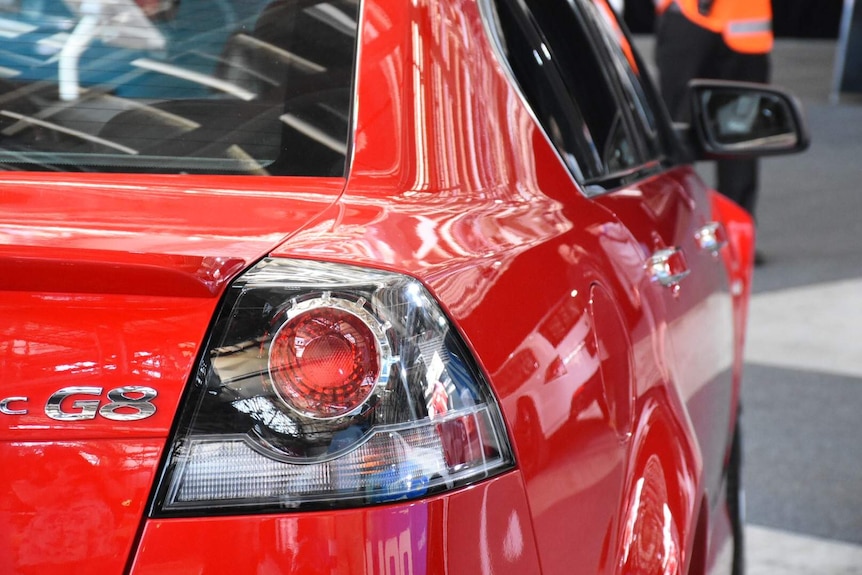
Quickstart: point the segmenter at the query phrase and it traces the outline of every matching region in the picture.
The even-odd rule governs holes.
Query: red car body
[[[0,177],[0,470],[0,571],[7,573],[212,573],[728,573],[732,538],[725,483],[737,412],[753,242],[751,221],[743,211],[707,188],[689,165],[676,164],[592,198],[582,192],[519,94],[494,49],[477,3],[467,0],[362,2],[351,159],[347,177],[274,177],[5,171]],[[238,275],[264,257],[337,262],[406,274],[424,284],[460,332],[499,402],[516,467],[465,487],[411,500],[342,509],[170,517],[149,513],[151,499],[177,415],[226,289]],[[126,385],[158,389],[151,418],[117,422],[101,415]],[[653,254],[674,246],[684,252],[690,275],[668,288],[653,280],[645,267]],[[93,418],[59,422],[45,413],[53,395],[71,388],[60,400],[63,412],[92,412]],[[725,229],[729,243],[716,251],[702,247],[698,235],[713,222]]]

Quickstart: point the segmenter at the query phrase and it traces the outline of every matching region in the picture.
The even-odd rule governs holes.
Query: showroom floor
[[[749,575],[862,575],[862,433],[859,415],[862,398],[862,182],[862,96],[842,95],[838,104],[830,102],[836,44],[833,40],[779,40],[773,55],[773,81],[797,93],[807,109],[813,145],[806,154],[764,160],[758,211],[758,247],[767,262],[756,270],[747,348],[745,388],[743,393],[746,442],[746,469]],[[652,37],[642,36],[636,41],[651,62]],[[703,165],[703,173],[709,178],[710,166]]]

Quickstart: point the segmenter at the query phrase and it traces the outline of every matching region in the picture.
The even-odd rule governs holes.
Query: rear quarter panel
[[[617,562],[638,532],[638,507],[631,505],[651,454],[660,453],[664,472],[648,479],[665,497],[650,504],[652,518],[670,509],[672,542],[679,563],[687,560],[700,487],[701,455],[683,403],[671,385],[664,301],[646,290],[642,248],[612,213],[581,194],[503,73],[488,42],[474,2],[389,3],[366,1],[364,29],[375,40],[362,45],[354,164],[344,197],[321,225],[290,240],[277,253],[296,257],[327,258],[407,272],[421,279],[439,299],[472,347],[500,399],[514,445],[529,505],[539,558],[544,572],[569,572],[573,565],[588,573],[614,573],[624,568]],[[390,28],[411,34],[376,34]],[[655,439],[659,436],[673,440],[667,445]]]

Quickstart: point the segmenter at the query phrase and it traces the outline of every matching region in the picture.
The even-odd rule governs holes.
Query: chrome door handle
[[[647,261],[646,266],[648,272],[652,280],[666,287],[676,287],[690,272],[683,251],[679,248],[674,247],[659,250],[652,255]]]
[[[717,254],[727,243],[727,235],[723,225],[719,222],[710,222],[698,230],[695,234],[695,239],[698,245],[702,250]]]

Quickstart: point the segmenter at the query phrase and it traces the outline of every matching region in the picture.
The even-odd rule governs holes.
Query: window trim
[[[658,156],[653,156],[647,149],[648,145],[644,136],[635,128],[635,138],[644,145],[643,155],[647,164],[657,161],[664,167],[670,167],[678,163],[681,156],[679,142],[674,133],[670,117],[650,75],[640,52],[634,49],[633,55],[638,69],[638,77],[645,104],[655,115],[655,140],[660,149]],[[627,109],[631,122],[636,125],[642,122],[636,116],[636,111],[630,109],[628,91],[623,84],[623,80],[615,75],[608,75],[610,82],[617,86],[618,98],[626,104],[622,107]],[[609,49],[603,39],[595,37],[602,35],[601,24],[590,22],[588,26],[594,42],[607,60],[616,60],[617,56],[609,53]],[[614,12],[614,17],[618,26],[633,48],[634,42],[624,21]],[[592,2],[594,4],[596,0],[567,0],[580,12],[584,10],[583,4]]]
[[[562,165],[577,189],[586,197],[591,198],[602,195],[641,179],[660,173],[668,167],[670,157],[647,157],[643,149],[644,144],[642,136],[633,129],[631,111],[620,93],[623,88],[619,84],[620,80],[607,73],[603,74],[607,81],[624,119],[624,126],[627,134],[637,147],[639,161],[638,165],[606,174],[594,179],[583,178],[581,169],[579,179],[569,167],[561,151],[551,138],[546,128],[526,96],[509,62],[500,33],[496,7],[492,3],[498,0],[478,0],[482,22],[496,58],[511,86]],[[587,23],[587,41],[601,60],[600,64],[607,65],[609,56],[606,52],[606,48],[594,37],[597,31],[589,29],[593,26]],[[659,132],[664,130],[665,115],[654,109]],[[582,7],[575,6],[576,17],[583,21],[588,18],[582,12]],[[539,36],[543,37],[541,30],[531,18],[530,24]],[[522,8],[529,12],[522,0],[513,0]]]
[[[567,164],[560,150],[554,143],[544,125],[539,119],[537,114],[528,100],[506,56],[505,51],[500,35],[496,9],[492,4],[493,0],[478,0],[482,23],[498,64],[501,68],[510,86],[514,91],[521,103],[560,163],[577,190],[586,197],[591,197],[595,195],[588,192],[585,184],[578,180]],[[581,171],[579,164],[577,171]]]

